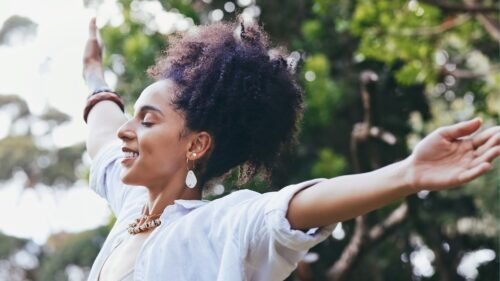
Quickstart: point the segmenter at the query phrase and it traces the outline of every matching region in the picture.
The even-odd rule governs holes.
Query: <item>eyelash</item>
[[[152,127],[153,123],[149,122],[141,122],[142,125],[146,127]]]

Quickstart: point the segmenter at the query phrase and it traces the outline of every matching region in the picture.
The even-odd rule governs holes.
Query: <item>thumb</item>
[[[466,121],[461,122],[453,125],[444,127],[440,130],[440,134],[444,137],[449,140],[453,140],[470,135],[476,131],[481,127],[482,121],[480,118],[474,118],[474,119]]]

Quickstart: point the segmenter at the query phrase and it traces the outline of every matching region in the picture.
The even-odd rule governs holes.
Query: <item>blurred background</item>
[[[90,267],[114,220],[105,202],[88,190],[89,159],[84,148],[86,128],[82,119],[82,109],[88,92],[81,77],[81,58],[90,17],[96,14],[105,47],[106,79],[128,102],[128,112],[143,88],[151,82],[144,72],[168,44],[168,36],[177,32],[185,32],[197,25],[232,19],[238,14],[263,24],[276,46],[285,46],[289,52],[288,63],[295,66],[295,76],[306,92],[306,109],[298,145],[294,151],[284,156],[275,169],[270,188],[258,178],[243,187],[264,192],[313,177],[329,177],[372,170],[404,158],[421,138],[437,127],[480,116],[487,127],[500,122],[499,5],[497,0],[374,1],[322,0],[267,1],[245,0],[161,0],[1,0],[0,8],[0,280],[85,280]],[[357,219],[339,224],[328,239],[311,250],[288,280],[499,280],[499,212],[500,166],[498,162],[492,172],[462,188],[438,193],[423,192]],[[234,189],[234,175],[213,191],[209,198],[222,196]]]

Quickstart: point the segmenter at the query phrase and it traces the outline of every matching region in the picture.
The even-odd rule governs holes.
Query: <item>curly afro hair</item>
[[[213,137],[213,146],[209,155],[196,168],[200,186],[204,186],[207,181],[224,176],[235,167],[241,168],[238,183],[243,184],[259,172],[268,179],[276,159],[285,149],[289,149],[296,139],[297,125],[303,110],[303,93],[295,81],[287,64],[284,51],[270,48],[267,34],[256,24],[246,25],[240,20],[233,23],[218,23],[198,27],[194,32],[178,35],[171,39],[165,53],[148,71],[155,80],[170,79],[176,83],[177,89],[173,104],[185,117],[187,128],[194,131],[206,131]]]

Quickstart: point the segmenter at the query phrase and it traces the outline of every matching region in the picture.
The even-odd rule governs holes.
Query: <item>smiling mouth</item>
[[[123,158],[128,159],[133,159],[137,158],[139,154],[135,152],[124,152],[124,154]]]
[[[122,156],[121,160],[121,164],[126,167],[130,166],[135,159],[138,158],[139,154],[137,151],[128,147],[124,144],[121,149],[123,153]]]

